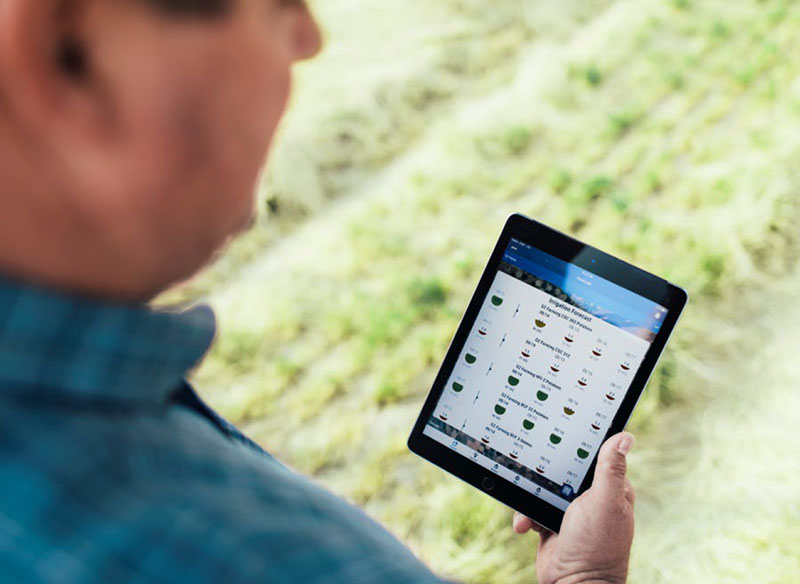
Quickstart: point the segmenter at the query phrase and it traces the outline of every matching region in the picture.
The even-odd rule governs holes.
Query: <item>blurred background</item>
[[[639,495],[631,583],[797,583],[800,579],[800,264],[800,7],[794,0],[404,0],[400,2],[312,1],[328,40],[324,54],[298,70],[295,96],[261,187],[258,223],[223,254],[212,268],[170,295],[169,300],[209,301],[220,315],[220,341],[194,379],[204,398],[285,462],[362,507],[404,541],[438,573],[468,583],[535,583],[535,536],[513,536],[510,510],[407,452],[405,441],[506,216],[520,211],[687,287],[692,301],[630,424],[639,439],[629,465]]]

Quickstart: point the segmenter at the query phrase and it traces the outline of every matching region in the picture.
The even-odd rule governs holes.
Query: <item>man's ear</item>
[[[11,118],[22,123],[35,134],[57,138],[65,134],[73,138],[98,138],[107,123],[111,108],[101,83],[92,67],[92,48],[89,44],[90,34],[87,29],[90,4],[95,0],[0,0],[0,104],[8,110]]]

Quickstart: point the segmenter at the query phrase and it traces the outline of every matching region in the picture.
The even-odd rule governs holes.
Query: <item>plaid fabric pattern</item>
[[[288,469],[209,409],[184,381],[185,374],[198,363],[214,339],[214,314],[205,306],[180,313],[96,302],[29,287],[0,278],[0,582],[139,582],[248,582],[333,584],[439,582],[405,547],[359,510]]]

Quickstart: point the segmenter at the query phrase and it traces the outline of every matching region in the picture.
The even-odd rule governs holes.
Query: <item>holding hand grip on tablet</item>
[[[539,526],[519,513],[514,515],[513,526],[516,533],[524,533],[531,529],[540,533],[537,561],[538,580],[542,584],[553,584],[561,582],[595,582],[624,583],[627,578],[628,564],[634,529],[633,509],[635,498],[633,487],[626,476],[626,456],[633,445],[634,437],[625,431],[609,439],[600,450],[592,487],[574,501],[567,509],[559,535]]]

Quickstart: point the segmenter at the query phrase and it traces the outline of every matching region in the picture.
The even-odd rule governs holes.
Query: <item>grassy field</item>
[[[629,466],[639,494],[631,583],[791,583],[800,581],[800,362],[795,355],[800,326],[800,59],[800,6],[791,0],[543,0],[447,0],[386,3],[342,0],[315,3],[329,43],[323,56],[298,71],[297,93],[260,193],[259,222],[204,273],[167,300],[209,300],[220,315],[220,341],[193,380],[211,403],[286,462],[365,508],[411,546],[436,572],[468,583],[535,582],[535,538],[512,535],[509,510],[406,452],[405,439],[503,222],[511,212],[523,212],[682,284],[693,300],[632,421],[639,440]]]

